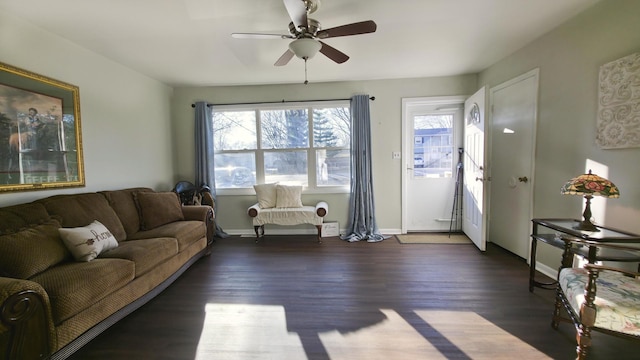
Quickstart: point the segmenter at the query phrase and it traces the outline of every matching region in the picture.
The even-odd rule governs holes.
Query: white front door
[[[413,232],[448,232],[454,225],[453,231],[460,231],[460,225],[455,223],[453,207],[456,181],[456,166],[459,159],[458,148],[461,143],[463,114],[462,105],[465,97],[456,96],[452,97],[420,98],[403,99],[403,117],[402,200],[402,233]]]
[[[487,177],[485,171],[485,145],[486,141],[485,132],[485,88],[483,87],[465,101],[464,112],[464,121],[465,125],[464,136],[463,176],[462,219],[462,230],[482,252],[486,250],[486,213],[485,194]]]
[[[538,68],[490,89],[491,125],[491,178],[490,187],[491,201],[489,211],[489,240],[525,259],[529,259],[533,189],[533,181],[535,132],[537,118]]]

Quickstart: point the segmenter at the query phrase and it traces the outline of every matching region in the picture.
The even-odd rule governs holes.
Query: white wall
[[[215,104],[280,101],[282,100],[293,101],[349,98],[356,94],[366,94],[376,97],[375,101],[370,102],[371,108],[374,184],[377,226],[384,232],[399,232],[401,227],[401,160],[392,160],[392,152],[401,150],[401,98],[406,97],[457,95],[472,94],[477,87],[475,75],[463,75],[451,77],[329,83],[256,86],[175,88],[172,109],[174,125],[177,171],[178,178],[193,181],[194,175],[193,124],[194,111],[190,104],[200,100]],[[230,232],[244,229],[245,233],[252,231],[250,218],[246,214],[247,207],[256,202],[255,196],[218,196],[219,210],[216,215],[222,228]],[[348,207],[348,194],[338,195],[305,195],[302,200],[306,204],[312,204],[319,199],[327,200],[330,208],[328,220],[339,221],[342,228],[346,227]]]
[[[80,91],[81,122],[86,187],[55,190],[19,192],[0,192],[0,206],[24,202],[61,193],[72,193],[141,186],[170,190],[174,184],[170,111],[171,88],[111,61],[30,24],[21,19],[0,12],[0,61],[10,65],[78,86]]]
[[[534,68],[540,68],[539,109],[535,163],[534,216],[543,218],[558,217],[580,218],[583,209],[581,201],[577,196],[560,196],[559,189],[568,180],[584,172],[587,160],[595,161],[608,167],[608,178],[620,188],[621,199],[594,199],[599,202],[593,208],[597,223],[633,232],[640,233],[640,172],[640,149],[601,150],[595,143],[599,66],[630,54],[640,51],[640,1],[634,0],[603,1],[479,74],[479,83],[489,88]],[[554,269],[559,266],[560,253],[546,246],[539,246],[539,260]]]

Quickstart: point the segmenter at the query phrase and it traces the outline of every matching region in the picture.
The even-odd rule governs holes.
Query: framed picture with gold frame
[[[68,187],[80,187],[85,185],[82,149],[79,87],[6,64],[0,62],[0,192],[44,189]]]

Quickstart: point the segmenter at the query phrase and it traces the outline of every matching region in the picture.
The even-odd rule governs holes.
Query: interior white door
[[[464,150],[463,163],[462,230],[482,252],[486,250],[486,205],[484,200],[486,187],[485,164],[486,125],[485,118],[485,88],[483,87],[465,101],[464,112]]]
[[[535,132],[537,119],[538,68],[490,89],[491,123],[491,180],[490,185],[491,201],[489,211],[489,239],[496,244],[525,259],[529,259],[531,226],[533,182]]]
[[[403,99],[403,178],[402,197],[403,201],[402,232],[448,232],[452,226],[451,218],[455,187],[455,168],[459,158],[457,148],[461,142],[462,108],[464,97],[447,97]]]

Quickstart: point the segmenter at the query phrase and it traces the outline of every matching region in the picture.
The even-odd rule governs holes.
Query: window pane
[[[307,186],[308,184],[307,169],[308,165],[307,156],[307,151],[265,151],[264,155],[265,171],[265,182],[268,183],[278,182],[282,184],[298,185]]]
[[[442,115],[422,115],[414,117],[414,177],[446,177],[451,176],[453,167],[453,148],[451,144],[453,143],[453,114],[444,114]]]
[[[340,108],[322,108],[313,110],[313,125],[314,147],[348,147],[350,140],[350,117],[349,108],[344,107]]]
[[[264,110],[260,112],[261,122],[261,130],[262,134],[261,145],[263,149],[305,148],[309,146],[309,123],[307,109],[288,109],[286,110]]]
[[[246,188],[251,187],[256,183],[255,179],[255,159],[253,151],[248,153],[214,154],[215,174],[216,188]]]
[[[317,172],[318,186],[344,186],[350,184],[350,154],[349,150],[318,150],[316,154]]]
[[[213,112],[213,123],[214,145],[214,150],[232,150],[257,149],[256,128],[256,120],[255,111],[228,111],[226,112]]]

